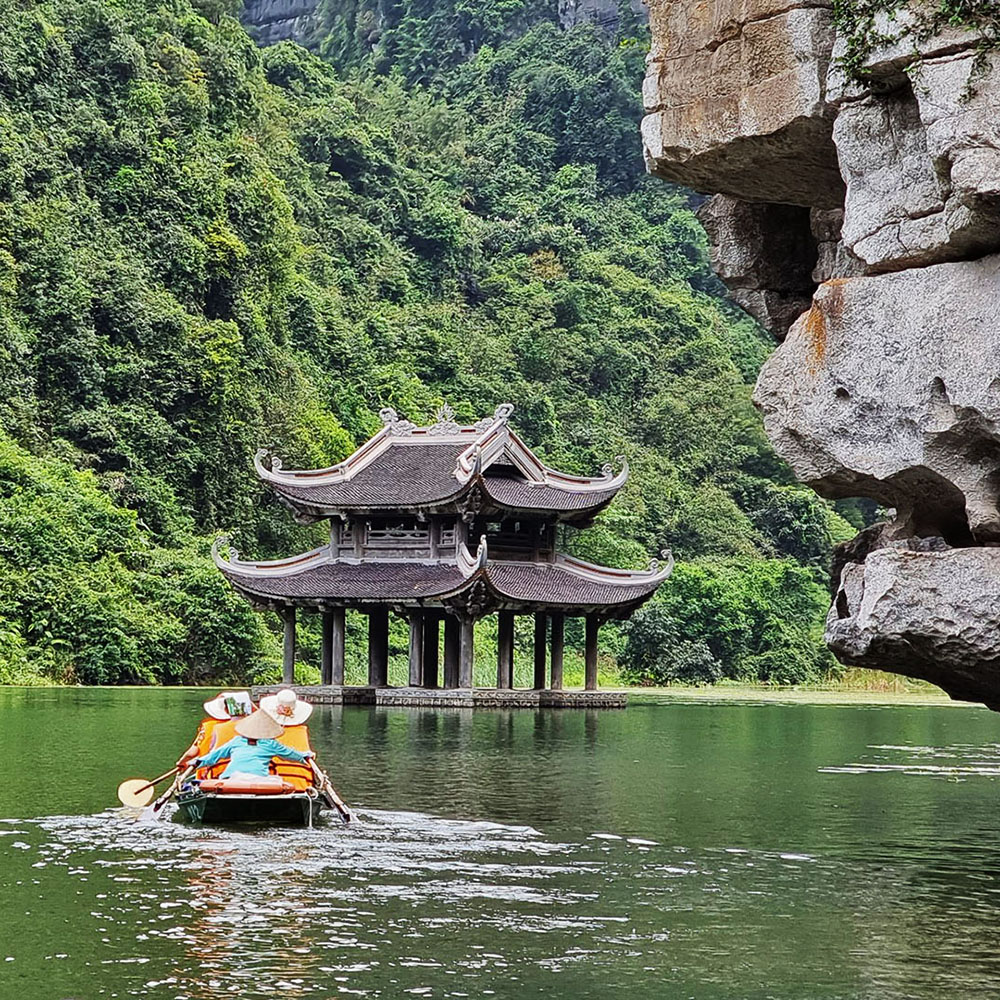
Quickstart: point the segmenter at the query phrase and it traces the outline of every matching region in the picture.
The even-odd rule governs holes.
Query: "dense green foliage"
[[[375,430],[381,405],[423,421],[446,399],[462,418],[476,418],[512,399],[518,428],[552,464],[587,473],[617,453],[629,456],[633,480],[596,527],[565,542],[582,556],[633,566],[668,544],[681,561],[676,580],[628,633],[627,665],[636,677],[747,675],[798,678],[818,669],[818,589],[831,539],[849,530],[838,514],[796,485],[769,449],[748,397],[768,345],[756,327],[720,297],[688,194],[644,177],[636,128],[644,43],[635,37],[610,40],[588,26],[561,32],[547,6],[402,4],[375,47],[359,44],[361,17],[332,24],[323,49],[339,69],[289,42],[259,51],[223,4],[204,0],[21,0],[0,14],[0,379],[2,546],[0,678],[51,677],[103,683],[241,678],[269,668],[277,651],[270,627],[227,592],[207,558],[208,538],[221,528],[254,555],[277,555],[311,546],[317,529],[300,529],[256,484],[250,457],[265,442],[295,465],[327,465]],[[469,22],[451,50],[441,43],[458,12]],[[315,661],[315,629],[305,627],[304,665]],[[608,629],[609,658],[624,640]]]
[[[629,638],[622,660],[627,676],[637,680],[658,682],[716,680],[726,677],[752,682],[764,681],[791,683],[821,674],[832,666],[832,658],[818,640],[828,596],[807,570],[789,560],[770,559],[750,562],[709,561],[678,566],[661,598],[642,608],[626,628]]]

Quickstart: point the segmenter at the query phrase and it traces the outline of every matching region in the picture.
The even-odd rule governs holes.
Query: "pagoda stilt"
[[[446,689],[457,688],[459,684],[459,623],[457,617],[453,614],[446,614],[444,621],[444,685]]]
[[[369,686],[376,687],[385,687],[388,683],[388,610],[384,608],[378,608],[368,611],[369,623],[368,637],[369,649]]]
[[[473,685],[474,654],[474,626],[475,620],[471,616],[463,615],[459,620],[459,644],[458,687],[467,689],[471,689]]]
[[[585,690],[596,690],[598,686],[598,640],[599,620],[594,614],[586,615],[585,637]]]
[[[410,687],[418,687],[423,683],[424,675],[423,655],[424,651],[424,614],[420,611],[414,611],[409,614],[409,657],[408,661],[409,669],[408,682]]]
[[[422,686],[429,689],[438,688],[440,617],[436,612],[425,613],[423,640],[423,671]]]
[[[328,612],[330,619],[330,640],[331,684],[343,686],[345,679],[346,614],[344,607],[337,607]]]
[[[534,667],[533,687],[538,690],[543,690],[546,685],[546,667],[547,653],[546,649],[547,631],[547,615],[543,612],[536,612],[534,616],[534,641],[533,645]]]
[[[511,689],[513,685],[515,618],[513,612],[502,611],[498,613],[497,684],[497,689]]]
[[[551,626],[550,649],[551,660],[550,671],[550,686],[552,690],[563,690],[564,640],[564,615],[560,612],[553,612],[550,617]]]
[[[296,608],[292,606],[284,609],[282,613],[283,623],[283,670],[282,675],[283,683],[291,685],[294,681],[294,667],[296,651]]]

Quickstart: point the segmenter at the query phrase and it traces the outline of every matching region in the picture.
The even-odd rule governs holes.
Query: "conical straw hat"
[[[258,740],[269,739],[275,739],[283,734],[283,727],[265,712],[258,710],[248,717],[240,720],[235,727],[235,731],[240,735],[248,739]]]

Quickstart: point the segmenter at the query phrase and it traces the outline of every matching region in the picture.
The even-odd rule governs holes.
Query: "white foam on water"
[[[817,768],[820,774],[901,774],[905,776],[926,777],[961,781],[968,778],[1000,776],[1000,743],[977,744],[951,744],[944,746],[893,744],[877,744],[866,747],[872,753],[863,755],[861,759],[839,765],[830,765]]]

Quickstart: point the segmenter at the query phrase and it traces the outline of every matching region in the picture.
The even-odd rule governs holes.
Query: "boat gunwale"
[[[223,800],[261,800],[270,801],[293,800],[323,801],[319,794],[311,795],[306,791],[298,791],[291,793],[224,793],[198,790],[187,793],[182,793],[177,796],[178,804],[198,798],[209,798]]]

